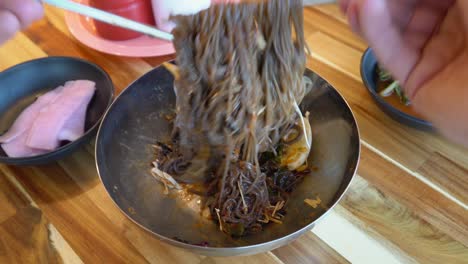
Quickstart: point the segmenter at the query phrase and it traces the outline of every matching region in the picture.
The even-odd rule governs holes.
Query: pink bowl
[[[79,41],[85,45],[101,52],[114,55],[129,57],[153,57],[173,54],[175,51],[173,44],[171,42],[157,39],[146,36],[142,36],[137,38],[123,41],[114,41],[105,39],[97,35],[93,20],[78,14],[70,12],[66,12],[65,15],[66,22],[69,29],[73,36]],[[89,4],[89,0],[77,0],[76,2],[87,5]]]

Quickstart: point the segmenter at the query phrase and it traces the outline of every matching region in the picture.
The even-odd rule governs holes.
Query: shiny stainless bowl
[[[349,186],[356,171],[360,154],[360,143],[357,125],[349,106],[336,90],[320,77],[308,69],[305,74],[314,82],[313,88],[301,105],[302,111],[310,111],[310,120],[313,132],[313,147],[308,163],[315,169],[293,193],[288,203],[288,212],[282,225],[272,224],[266,227],[262,233],[238,239],[233,239],[222,233],[213,221],[202,218],[198,212],[188,207],[184,201],[176,196],[169,197],[163,194],[163,186],[150,174],[151,164],[154,158],[152,145],[158,140],[165,140],[169,138],[171,126],[164,116],[174,108],[175,100],[172,75],[163,67],[159,67],[146,74],[128,87],[116,100],[107,112],[99,130],[96,147],[96,160],[101,179],[107,191],[118,207],[133,221],[165,242],[203,255],[218,256],[246,255],[268,251],[287,244],[311,229],[320,218],[326,220],[325,215],[337,204]],[[317,197],[322,200],[322,207],[314,209],[304,203],[304,199]],[[207,247],[193,245],[208,241]]]

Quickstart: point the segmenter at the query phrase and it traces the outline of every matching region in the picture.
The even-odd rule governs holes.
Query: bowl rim
[[[115,95],[115,88],[111,78],[107,72],[98,65],[90,61],[80,58],[76,57],[64,56],[50,56],[31,60],[25,61],[8,68],[3,71],[0,71],[0,75],[6,74],[12,71],[14,71],[29,64],[36,63],[41,61],[45,61],[66,60],[80,62],[92,67],[102,74],[105,79],[111,86],[110,96],[107,102],[105,111],[101,115],[95,123],[89,128],[85,132],[82,136],[75,140],[52,151],[43,154],[30,157],[22,157],[16,158],[5,156],[0,156],[0,163],[10,163],[27,165],[28,163],[35,164],[45,159],[52,158],[56,154],[78,145],[82,143],[82,141],[93,133],[100,125],[108,109],[112,105]]]
[[[374,72],[376,66],[377,68],[378,61],[373,52],[372,48],[370,47],[366,49],[361,58],[360,65],[360,72],[362,80],[366,88],[371,95],[375,102],[381,107],[383,112],[388,115],[399,123],[403,124],[408,125],[422,129],[431,130],[433,129],[433,125],[428,121],[406,113],[396,108],[390,104],[379,95],[369,79],[366,73],[367,68],[365,63],[373,58],[374,58],[376,62],[372,64],[372,71]],[[397,119],[396,116],[400,118],[404,119],[404,121]],[[391,111],[390,115],[387,111]]]
[[[119,98],[129,91],[134,85],[137,82],[146,75],[163,66],[160,64],[131,83],[118,95],[107,110],[97,132],[95,148],[95,162],[99,178],[105,189],[107,194],[114,204],[128,219],[147,232],[159,240],[182,249],[190,250],[202,255],[211,256],[243,256],[265,252],[263,248],[269,248],[270,251],[285,245],[291,241],[290,239],[296,239],[302,234],[311,229],[328,215],[340,202],[349,189],[355,179],[360,164],[362,152],[361,135],[358,123],[354,113],[350,105],[343,95],[328,81],[314,71],[307,67],[304,74],[308,71],[314,73],[326,82],[337,94],[344,102],[351,115],[355,125],[357,136],[357,152],[356,163],[348,182],[340,194],[338,191],[333,203],[323,214],[313,221],[305,226],[287,235],[269,241],[246,246],[230,247],[207,247],[184,243],[164,236],[154,232],[131,217],[125,210],[120,207],[111,195],[104,182],[101,175],[102,174],[98,152],[99,142],[103,128],[104,121],[107,117],[115,104],[119,101]],[[229,251],[233,253],[228,254],[216,253]],[[276,248],[269,245],[277,243]]]

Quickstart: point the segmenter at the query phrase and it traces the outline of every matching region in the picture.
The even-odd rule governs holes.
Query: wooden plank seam
[[[361,143],[375,153],[394,165],[401,169],[410,175],[416,178],[426,185],[435,190],[461,207],[465,210],[468,210],[468,205],[467,205],[461,201],[444,190],[436,184],[431,181],[420,174],[411,170],[383,153],[383,152],[361,139]]]

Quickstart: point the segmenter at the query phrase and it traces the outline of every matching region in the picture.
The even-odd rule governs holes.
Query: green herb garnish
[[[409,99],[399,85],[395,88],[395,91],[399,98],[401,103],[403,103],[403,104],[408,106],[409,104],[410,106],[410,101]]]
[[[378,75],[380,80],[384,82],[386,82],[392,80],[392,78],[391,74],[387,71],[379,67],[378,70]]]
[[[395,92],[399,98],[401,103],[407,106],[410,105],[410,101],[408,97],[407,97],[398,81],[393,80],[393,79],[389,72],[383,69],[379,66],[377,71],[380,81],[385,82],[392,82],[386,88],[379,93],[381,96],[386,97],[390,96]]]

